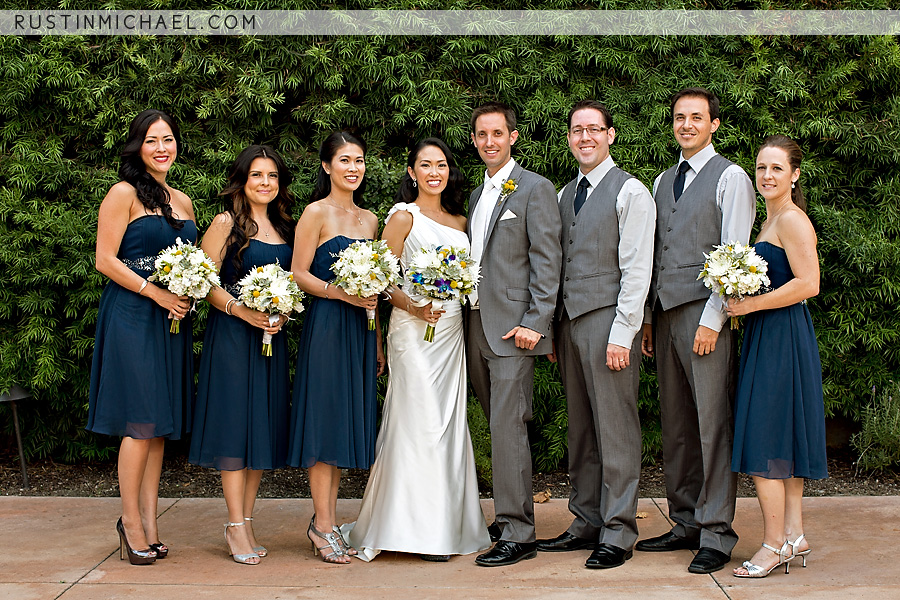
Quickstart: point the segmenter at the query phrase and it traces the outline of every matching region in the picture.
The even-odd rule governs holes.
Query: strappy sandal
[[[781,565],[785,565],[785,573],[789,573],[789,564],[793,557],[786,554],[789,546],[789,542],[785,541],[780,550],[773,547],[765,543],[762,544],[762,547],[776,554],[779,558],[779,562],[767,569],[761,566],[753,564],[749,560],[742,563],[742,567],[747,570],[747,574],[732,573],[735,577],[744,578],[764,578]]]
[[[339,527],[333,525],[332,530],[337,537],[338,542],[346,555],[350,556],[354,556],[358,554],[357,550],[350,545],[344,536],[342,532]]]
[[[792,541],[788,540],[787,543],[791,546],[792,550],[792,557],[802,557],[802,567],[806,568],[807,556],[811,553],[811,548],[806,548],[808,549],[802,551],[798,551],[797,548],[800,545],[801,541],[805,539],[805,534],[800,534],[796,540]]]
[[[255,553],[260,557],[264,557],[267,556],[267,549],[263,546],[257,546],[252,548]],[[244,521],[253,521],[253,517],[244,517]]]
[[[323,562],[338,564],[349,564],[338,559],[347,556],[342,545],[340,536],[332,532],[324,533],[316,529],[315,524],[315,515],[312,516],[307,532],[315,556],[321,554]],[[314,535],[326,541],[326,546],[317,547],[312,537]],[[328,549],[332,550],[325,554]]]
[[[230,544],[227,537],[227,531],[229,527],[242,527],[246,524],[243,522],[230,522],[224,524],[225,530],[225,539],[229,554],[233,559],[236,562],[240,564],[253,565],[259,564],[260,558],[256,552],[245,554],[235,554],[232,552]]]

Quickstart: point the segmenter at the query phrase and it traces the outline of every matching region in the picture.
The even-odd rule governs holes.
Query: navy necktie
[[[685,184],[685,174],[691,167],[687,160],[681,162],[678,168],[678,173],[675,179],[673,188],[675,201],[677,202],[683,192]]]
[[[577,215],[587,199],[587,190],[590,184],[586,177],[582,177],[582,178],[578,185],[574,201],[574,206],[575,214]]]

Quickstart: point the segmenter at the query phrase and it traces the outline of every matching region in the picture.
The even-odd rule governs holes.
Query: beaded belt
[[[151,272],[155,271],[155,262],[158,256],[146,256],[135,260],[127,259],[121,259],[121,262],[131,269]]]

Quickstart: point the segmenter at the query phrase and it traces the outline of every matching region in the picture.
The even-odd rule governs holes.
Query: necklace
[[[348,209],[333,203],[333,202],[329,201],[328,203],[329,205],[349,213],[354,216],[357,220],[360,226],[364,225],[359,215],[359,209],[354,210]]]

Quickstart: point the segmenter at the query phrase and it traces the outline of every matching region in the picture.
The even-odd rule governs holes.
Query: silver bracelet
[[[237,303],[237,299],[231,298],[226,304],[225,309],[225,313],[230,316],[234,316],[233,315],[231,311],[233,304]]]
[[[148,280],[143,278],[142,283],[138,291],[139,296],[140,295],[146,287],[148,284]]]
[[[330,284],[330,282],[326,282],[324,286],[324,296],[326,299],[330,299],[330,298],[327,293],[327,290]]]

